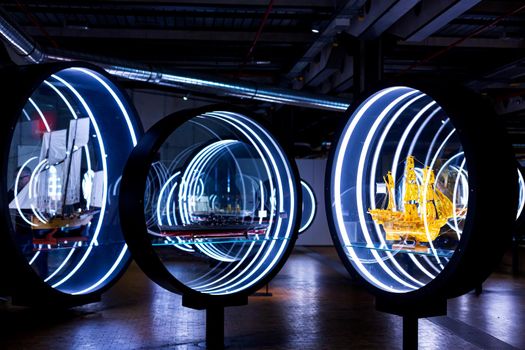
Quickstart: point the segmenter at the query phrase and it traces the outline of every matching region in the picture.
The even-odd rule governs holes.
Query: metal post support
[[[403,350],[417,350],[418,346],[418,317],[412,316],[403,316]]]
[[[212,350],[220,350],[224,349],[224,307],[217,306],[213,306],[206,309],[206,348]]]

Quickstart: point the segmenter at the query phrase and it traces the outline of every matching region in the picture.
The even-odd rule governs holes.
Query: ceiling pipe
[[[160,67],[144,65],[92,55],[54,49],[43,51],[33,40],[22,33],[14,24],[7,20],[5,15],[0,14],[0,38],[13,49],[15,53],[29,63],[36,64],[51,61],[73,61],[77,60],[86,61],[99,66],[114,76],[131,80],[150,83],[180,89],[198,92],[213,93],[220,96],[231,96],[240,98],[309,108],[343,112],[349,107],[348,100],[334,97],[312,94],[294,90],[261,85],[256,83],[218,77],[197,73],[174,69],[167,70]]]

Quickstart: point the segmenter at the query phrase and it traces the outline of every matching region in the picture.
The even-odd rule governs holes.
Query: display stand
[[[256,292],[251,296],[262,297],[270,297],[274,295],[270,292],[269,291],[269,283],[267,283],[265,287],[265,291],[263,292]]]
[[[197,310],[206,310],[206,340],[205,345],[206,349],[215,350],[221,350],[225,348],[224,339],[224,310],[226,307],[247,305],[248,301],[248,296],[227,296],[223,297],[217,296],[183,295],[182,301],[182,305]]]
[[[376,310],[383,312],[397,315],[403,317],[403,350],[414,350],[418,348],[418,322],[420,318],[443,316],[447,314],[447,303],[446,299],[441,299],[430,303],[412,302],[395,302],[377,297],[376,300]]]

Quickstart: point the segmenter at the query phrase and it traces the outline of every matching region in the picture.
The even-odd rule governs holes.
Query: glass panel
[[[316,213],[317,208],[316,207],[316,201],[313,189],[306,181],[302,180],[301,179],[302,201],[302,211],[301,222],[300,226],[299,233],[306,231],[310,226],[314,220]]]
[[[39,276],[54,288],[67,293],[80,294],[91,292],[103,287],[121,268],[128,259],[127,249],[119,225],[117,200],[118,184],[127,157],[136,142],[135,120],[125,105],[123,96],[105,77],[93,71],[82,68],[70,68],[58,72],[41,83],[28,100],[21,113],[15,128],[9,154],[8,183],[9,206],[13,225],[13,237],[28,262]]]
[[[415,290],[427,284],[443,270],[456,249],[461,238],[464,222],[468,209],[468,169],[458,134],[446,112],[430,97],[418,90],[400,86],[379,91],[360,105],[351,117],[337,146],[331,177],[331,192],[333,207],[333,218],[338,233],[339,243],[343,246],[348,258],[363,277],[376,286],[387,291],[399,293]]]
[[[228,294],[242,290],[258,282],[278,263],[290,242],[296,218],[296,187],[290,166],[283,152],[268,133],[257,124],[242,115],[226,112],[213,112],[194,117],[176,129],[159,149],[158,160],[151,165],[145,196],[145,211],[152,245],[163,263],[178,280],[197,291],[210,294]]]

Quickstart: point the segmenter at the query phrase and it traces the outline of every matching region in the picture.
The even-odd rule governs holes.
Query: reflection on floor
[[[331,248],[297,248],[284,268],[269,286],[273,297],[251,297],[248,306],[232,308],[226,311],[226,339],[230,349],[401,349],[401,318],[376,312],[373,306],[373,299],[361,288],[354,286]],[[52,314],[29,310],[8,308],[0,311],[1,323],[0,349],[199,349],[198,344],[204,340],[204,312],[181,308],[181,298],[166,291],[150,282],[136,266],[132,265],[122,280],[104,296],[102,302]],[[502,349],[525,348],[525,279],[496,274],[484,286],[484,293],[478,298],[472,293],[449,302],[449,316],[420,320],[420,349],[478,349],[483,348]]]

